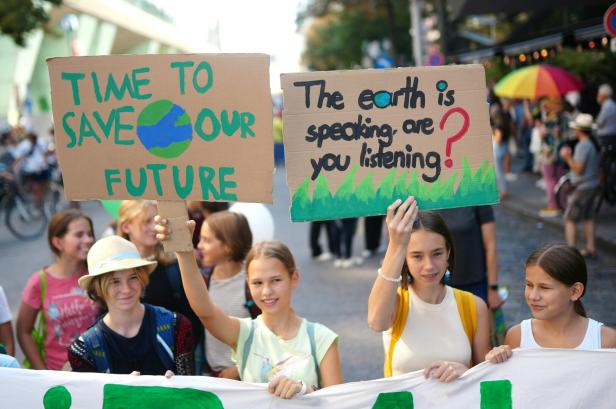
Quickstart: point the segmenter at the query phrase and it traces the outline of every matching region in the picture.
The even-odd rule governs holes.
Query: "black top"
[[[144,318],[138,333],[135,337],[127,338],[113,331],[101,320],[102,337],[108,349],[111,368],[113,368],[113,373],[120,374],[129,374],[133,371],[138,371],[143,375],[159,375],[165,373],[166,369],[173,370],[173,368],[165,368],[157,354],[153,343],[155,338],[153,332],[156,328],[155,317],[150,308],[146,308]]]
[[[159,262],[156,268],[150,275],[149,283],[145,291],[145,295],[142,301],[149,304],[163,307],[171,311],[179,313],[185,316],[190,321],[195,345],[201,341],[204,333],[202,324],[190,306],[189,302],[185,293],[176,260],[171,264],[177,268],[172,268],[171,275],[177,280],[176,283],[179,292],[175,293],[173,287],[169,281],[166,270],[168,267]]]
[[[457,208],[440,210],[438,211],[445,221],[454,241],[455,257],[455,270],[451,275],[449,283],[453,287],[478,283],[487,278],[487,273],[486,258],[483,239],[481,232],[481,224],[488,223],[494,221],[494,214],[491,206],[472,206]]]

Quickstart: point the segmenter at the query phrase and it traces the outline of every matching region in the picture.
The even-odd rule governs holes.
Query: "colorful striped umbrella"
[[[544,96],[551,97],[555,97],[563,95],[568,92],[581,90],[584,86],[583,82],[576,76],[561,68],[545,64],[522,67],[510,73],[500,80],[494,87],[494,92],[501,97],[515,98],[536,99]]]

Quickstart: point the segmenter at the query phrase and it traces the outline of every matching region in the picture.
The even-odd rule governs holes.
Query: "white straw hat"
[[[572,129],[577,129],[585,131],[592,131],[593,127],[593,119],[592,115],[588,114],[581,113],[576,116],[574,121],[569,121],[569,127]]]
[[[157,262],[142,259],[135,245],[131,242],[119,236],[116,235],[103,238],[98,241],[92,246],[87,255],[87,259],[89,274],[79,278],[78,282],[81,288],[87,289],[90,282],[93,278],[110,272],[147,266],[149,274],[156,268]]]

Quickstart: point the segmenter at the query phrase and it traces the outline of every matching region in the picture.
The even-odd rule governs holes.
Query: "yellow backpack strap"
[[[398,305],[392,329],[390,343],[384,365],[384,377],[392,377],[392,364],[394,348],[401,336],[405,327],[410,305],[409,291],[406,289],[398,288],[397,293]]]
[[[472,293],[460,290],[454,288],[453,291],[461,321],[465,332],[472,346],[475,331],[477,327],[477,315],[475,298]]]

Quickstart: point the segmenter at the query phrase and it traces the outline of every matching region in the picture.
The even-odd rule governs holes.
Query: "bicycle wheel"
[[[569,193],[571,193],[573,189],[573,185],[567,176],[563,176],[558,182],[554,188],[556,203],[559,210],[564,211],[567,206],[567,200]]]
[[[7,208],[5,215],[5,222],[10,232],[16,237],[21,240],[31,240],[40,237],[46,229],[47,223],[47,216],[43,208],[30,201],[25,201],[19,197],[14,197]]]

